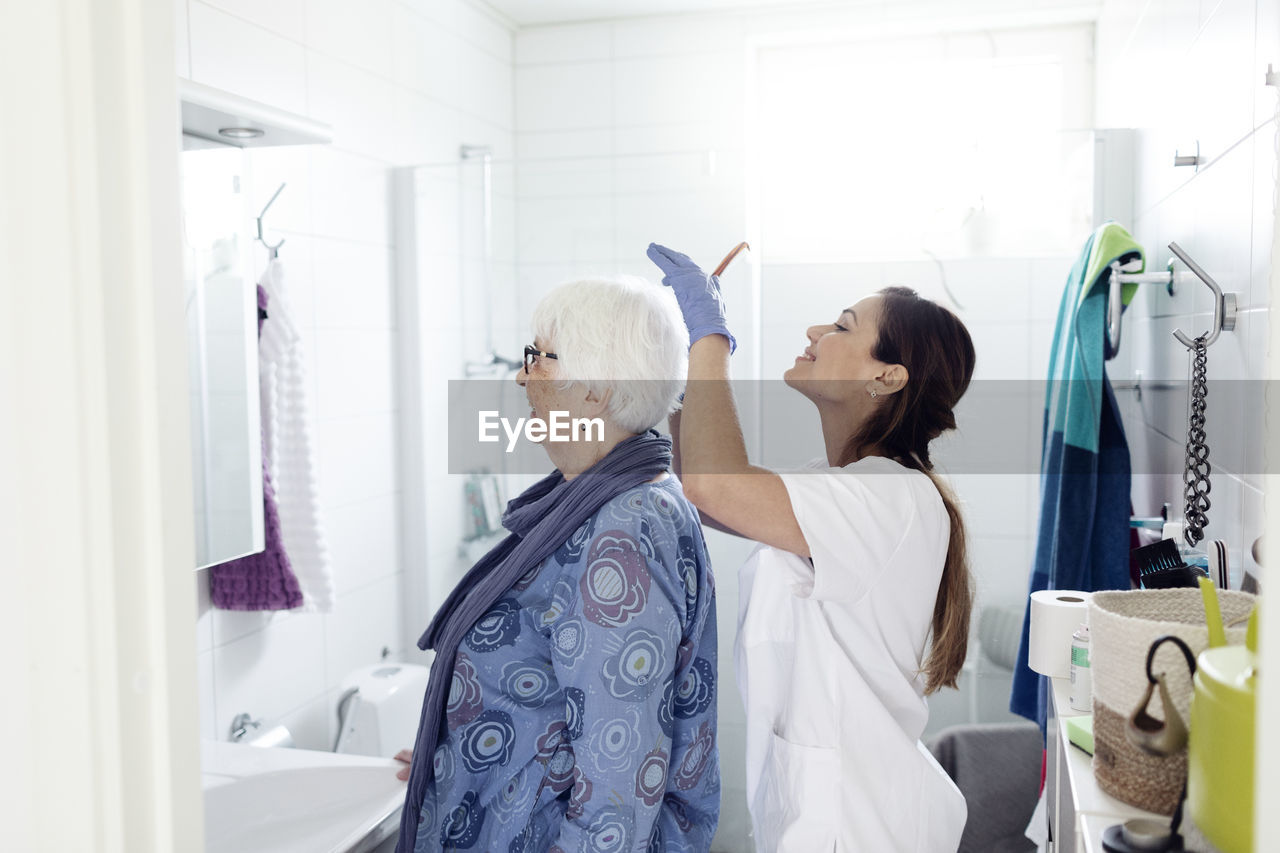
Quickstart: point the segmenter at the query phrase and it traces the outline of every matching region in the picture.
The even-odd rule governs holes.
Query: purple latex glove
[[[736,348],[736,341],[728,330],[725,315],[725,308],[717,277],[707,275],[686,255],[652,242],[645,253],[664,273],[663,284],[672,288],[688,329],[690,345],[702,337],[713,334],[724,335],[729,341],[732,353]]]

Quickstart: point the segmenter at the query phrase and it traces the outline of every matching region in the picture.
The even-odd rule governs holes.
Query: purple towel
[[[274,490],[269,472],[269,462],[264,445],[262,456],[265,546],[263,551],[210,567],[209,572],[212,605],[223,609],[249,611],[258,610],[285,610],[302,606],[303,596],[284,547]],[[266,316],[268,296],[260,284],[257,289],[259,313],[259,335]]]

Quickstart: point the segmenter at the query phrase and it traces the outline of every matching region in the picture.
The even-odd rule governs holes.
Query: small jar
[[[1071,652],[1069,701],[1072,708],[1079,711],[1091,711],[1091,675],[1089,655],[1090,637],[1088,625],[1082,623],[1072,635]]]

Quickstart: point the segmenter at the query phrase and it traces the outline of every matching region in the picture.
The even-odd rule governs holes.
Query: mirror
[[[255,279],[251,275],[249,215],[244,177],[247,162],[242,149],[183,134],[182,173],[185,310],[187,326],[197,569],[264,549],[260,404],[258,374],[258,310]]]

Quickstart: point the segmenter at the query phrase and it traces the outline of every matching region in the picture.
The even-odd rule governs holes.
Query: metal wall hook
[[[1224,292],[1218,284],[1175,243],[1170,242],[1169,248],[1214,294],[1214,314],[1213,329],[1206,335],[1205,347],[1212,345],[1217,339],[1222,330],[1231,331],[1235,328],[1237,312],[1237,294],[1233,292]],[[1172,335],[1188,349],[1196,347],[1196,341],[1179,329],[1175,329]]]
[[[1201,164],[1202,166],[1198,139],[1195,144],[1195,154],[1182,155],[1179,151],[1175,150],[1175,156],[1173,165],[1176,167],[1193,166],[1197,172]]]
[[[1165,272],[1157,273],[1131,272],[1142,267],[1142,259],[1134,258],[1123,263],[1119,260],[1113,261],[1110,267],[1109,289],[1106,316],[1106,324],[1108,347],[1107,360],[1114,358],[1118,352],[1121,340],[1123,304],[1122,297],[1122,284],[1162,284],[1171,297],[1175,292],[1174,260],[1170,258]]]
[[[282,237],[280,241],[273,245],[267,242],[264,238],[263,220],[268,210],[285,188],[286,183],[282,183],[266,204],[260,213],[256,218],[257,228],[257,235],[256,239],[264,245],[269,251],[269,257],[275,260],[278,256],[278,251],[285,241]]]

